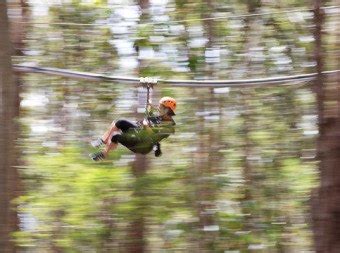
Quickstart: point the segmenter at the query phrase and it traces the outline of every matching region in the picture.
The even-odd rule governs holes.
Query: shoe
[[[105,158],[104,154],[102,154],[104,153],[100,151],[100,152],[93,153],[88,156],[94,161],[98,161],[106,159]]]
[[[96,148],[101,146],[106,144],[105,143],[101,138],[99,138],[91,142],[91,145]]]

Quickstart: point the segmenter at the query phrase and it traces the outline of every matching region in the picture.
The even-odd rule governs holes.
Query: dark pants
[[[116,127],[122,131],[122,134],[119,134],[113,135],[111,141],[114,143],[119,143],[131,150],[131,151],[135,153],[146,154],[152,151],[153,145],[154,145],[152,141],[150,143],[150,138],[144,138],[147,137],[143,133],[141,129],[134,131],[135,129],[139,128],[136,124],[126,120],[118,120],[115,124]]]
[[[127,120],[118,120],[115,124],[115,126],[119,129],[124,133],[126,133],[130,130],[129,129],[137,128],[137,126],[136,124],[131,122]],[[120,134],[115,134],[117,135],[112,136],[112,142],[117,143],[118,143],[121,136]]]
[[[123,132],[125,133],[126,132],[131,128],[137,128],[137,125],[136,124],[131,122],[127,120],[118,120],[115,124],[115,126]]]

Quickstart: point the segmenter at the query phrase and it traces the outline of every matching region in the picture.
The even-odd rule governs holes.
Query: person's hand
[[[158,142],[157,144],[153,146],[154,153],[156,157],[158,157],[162,155],[161,148],[160,150],[160,145]]]
[[[158,157],[160,157],[162,154],[161,150],[159,149],[158,148],[155,152],[155,156]]]
[[[149,126],[149,123],[147,119],[144,119],[142,123],[144,127],[145,126]]]

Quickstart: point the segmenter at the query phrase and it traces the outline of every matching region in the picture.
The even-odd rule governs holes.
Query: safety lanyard
[[[145,114],[147,118],[148,116],[149,118],[152,105],[152,99],[150,95],[151,89],[153,89],[154,85],[158,84],[157,83],[157,79],[156,78],[148,77],[141,77],[140,80],[140,84],[147,89],[147,97],[146,99]]]

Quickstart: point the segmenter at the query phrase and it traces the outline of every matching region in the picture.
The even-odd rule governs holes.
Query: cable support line
[[[273,15],[283,14],[299,12],[310,12],[315,10],[311,8],[308,9],[306,8],[304,9],[298,9],[281,11],[273,12],[267,12],[248,14],[244,14],[227,16],[211,17],[206,18],[188,19],[169,21],[169,23],[181,23],[199,21],[217,20],[230,19],[236,19],[250,17],[264,16]],[[161,24],[168,23],[165,21],[163,22],[159,22],[140,24],[142,25],[146,25]],[[320,9],[329,9],[340,8],[340,6],[331,6],[327,7],[323,7]]]
[[[44,74],[60,76],[70,78],[79,79],[83,79],[93,81],[101,81],[116,82],[129,83],[134,84],[139,83],[140,79],[138,78],[133,78],[117,76],[111,76],[100,74],[76,71],[56,68],[42,67],[27,66],[23,65],[19,65],[14,64],[13,66],[14,70],[18,72],[31,73],[42,73]]]
[[[166,21],[150,22],[139,24],[137,25],[139,26],[156,25],[165,25],[183,23],[188,22],[205,21],[212,20],[235,19],[250,17],[251,17],[274,15],[291,13],[300,12],[310,12],[315,10],[312,8],[305,8],[303,9],[295,9],[282,11],[272,12],[264,12],[260,13],[246,14],[226,16],[210,17],[206,18],[188,19],[178,20]],[[94,27],[96,26],[109,27],[112,25],[108,24],[102,24],[98,23],[90,24],[83,23],[63,22],[32,22],[12,21],[15,23],[27,23],[37,25],[54,25],[77,26],[82,26]],[[322,7],[323,10],[334,9],[340,8],[340,6],[330,6],[326,7]]]
[[[157,85],[166,85],[172,87],[181,87],[204,88],[240,87],[259,86],[278,84],[290,84],[303,81],[305,82],[313,80],[317,75],[317,73],[310,73],[308,74],[303,74],[287,76],[282,76],[265,78],[249,79],[225,80],[179,80],[157,79]],[[127,84],[131,84],[136,86],[140,85],[140,78],[132,77],[113,76],[69,70],[54,68],[39,67],[20,65],[18,64],[13,66],[14,71],[26,73],[41,73],[43,74],[60,76],[69,78],[86,80],[90,81],[117,82]],[[340,70],[333,70],[331,71],[327,71],[321,72],[325,75],[328,75],[340,73]]]

